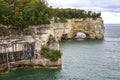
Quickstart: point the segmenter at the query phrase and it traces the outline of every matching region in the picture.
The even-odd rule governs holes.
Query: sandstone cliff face
[[[50,35],[54,36],[53,33],[53,32],[50,27],[50,25],[33,26],[28,26],[30,27],[23,31],[22,32],[22,33],[16,31],[16,29],[14,30],[15,29],[11,27],[7,28],[6,26],[2,25],[1,24],[0,30],[4,30],[4,32],[1,31],[0,42],[0,72],[4,72],[8,70],[10,70],[16,68],[23,67],[21,68],[27,67],[48,68],[61,68],[62,63],[61,58],[61,57],[56,60],[57,61],[52,61],[48,58],[47,58],[42,55],[41,54],[41,49],[44,45],[48,46],[50,50],[55,50],[53,51],[59,50],[59,43],[57,41],[53,42],[48,45],[47,44],[49,40]],[[7,32],[8,32],[9,30],[9,34],[3,34]],[[12,34],[13,31],[17,32],[14,34]],[[21,34],[16,34],[19,33]]]
[[[103,39],[104,37],[104,27],[103,22],[101,18],[99,18],[95,20],[91,19],[92,18],[88,18],[85,20],[80,19],[82,20],[72,20],[74,21],[72,31],[71,29],[72,34],[73,32],[72,37],[77,33],[75,32],[82,32],[86,34],[86,38],[95,39]]]
[[[91,39],[103,39],[104,37],[104,24],[102,19],[100,18],[96,18],[98,19],[94,20],[91,18],[86,18],[88,19],[83,20],[85,19],[71,19],[67,21],[69,22],[65,23],[51,23],[55,25],[52,26],[56,26],[54,28],[55,35],[59,40],[62,36],[63,37],[67,39],[72,39],[76,37],[78,35],[75,35],[79,32],[83,32],[82,33],[86,34],[86,37],[82,37],[80,38]]]
[[[52,62],[49,58],[45,58],[45,57],[41,55],[41,49],[43,45],[47,45],[50,50],[59,50],[59,45],[58,41],[62,39],[63,38],[68,39],[79,38],[83,38],[88,39],[86,38],[95,39],[103,39],[104,37],[104,27],[103,22],[101,18],[99,18],[96,20],[94,20],[89,18],[85,20],[81,19],[71,19],[66,23],[56,23],[53,21],[51,21],[51,24],[47,25],[34,26],[30,26],[21,33],[20,32],[16,32],[16,29],[12,28],[11,26],[7,27],[3,25],[0,26],[1,33],[0,34],[0,72],[3,72],[14,68],[21,67],[31,66],[34,67],[43,67],[48,68],[53,67],[60,68],[62,64],[61,58],[60,58],[56,61]],[[56,42],[53,42],[48,45],[50,35],[52,35],[55,39]],[[80,32],[81,32],[85,34],[85,37],[78,36],[77,33]],[[9,32],[9,34],[4,34],[7,32]],[[3,34],[5,35],[2,35]]]

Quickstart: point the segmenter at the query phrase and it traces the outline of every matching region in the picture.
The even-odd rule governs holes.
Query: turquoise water
[[[105,25],[106,29],[105,34],[105,39],[103,40],[76,40],[62,41],[60,45],[61,45],[61,49],[63,53],[62,60],[63,64],[62,65],[62,69],[24,69],[15,70],[10,72],[9,74],[0,76],[0,80],[120,80],[120,25]]]

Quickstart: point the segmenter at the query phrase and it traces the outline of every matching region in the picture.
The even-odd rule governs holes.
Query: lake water
[[[62,60],[62,69],[24,69],[15,70],[10,72],[9,74],[0,76],[0,80],[120,80],[120,25],[105,25],[105,36],[104,40],[76,40],[62,41],[60,45],[61,45],[61,49],[63,53]]]

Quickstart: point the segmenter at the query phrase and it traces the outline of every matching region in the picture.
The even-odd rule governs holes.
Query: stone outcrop
[[[0,36],[0,73],[3,72],[13,69],[21,67],[27,67],[25,66],[29,67],[52,68],[61,68],[62,63],[61,61],[61,57],[56,60],[57,61],[52,61],[48,58],[46,58],[42,55],[41,54],[41,49],[44,45],[48,46],[50,50],[54,51],[59,50],[59,44],[56,39],[55,41],[49,43],[49,46],[48,44],[50,35],[54,36],[52,31],[50,25],[33,26],[29,26],[29,28],[28,28],[20,33],[20,32],[17,32],[18,31],[17,30],[11,27],[7,28],[3,25],[1,25],[0,30],[2,30],[4,29],[4,32],[1,31],[0,35],[1,34],[5,34],[3,33],[9,31],[9,34],[7,34]],[[17,33],[15,34],[13,34],[11,33],[14,31]]]
[[[80,32],[85,33],[83,34],[87,34],[85,35],[87,36],[82,38],[89,39],[103,39],[104,37],[104,24],[102,19],[100,18],[98,18],[95,20],[91,18],[86,18],[88,19],[83,20],[85,19],[71,19],[67,21],[69,22],[65,23],[53,23],[53,26],[55,26],[54,29],[55,35],[58,39],[62,39],[60,38],[62,37],[66,39],[71,39],[75,38],[77,33]]]
[[[94,20],[90,18],[89,18],[85,20],[74,20],[74,25],[71,32],[72,32],[72,38],[76,33],[77,32],[82,32],[86,34],[86,38],[93,39],[103,39],[104,37],[104,27],[103,22],[101,18],[99,18],[95,20]]]
[[[79,38],[90,39],[103,39],[104,37],[104,28],[103,21],[101,18],[97,18],[96,20],[89,18],[85,20],[83,19],[71,19],[66,23],[58,23],[54,22],[54,18],[51,22],[52,23],[48,25],[32,26],[28,26],[30,27],[21,32],[17,32],[14,28],[10,26],[6,26],[2,25],[0,27],[0,64],[0,72],[5,72],[5,71],[20,67],[34,67],[53,68],[51,67],[57,68],[61,68],[62,63],[61,58],[57,58],[59,59],[56,61],[52,61],[48,58],[45,57],[41,55],[41,52],[42,46],[46,45],[51,51],[55,50],[59,50],[59,45],[58,41],[62,39],[62,38],[67,39]],[[77,36],[77,33],[80,32],[84,33],[84,36]],[[50,41],[49,39],[51,35],[54,37],[54,40]],[[6,32],[8,33],[10,34],[6,34]],[[5,35],[2,35],[3,34]]]

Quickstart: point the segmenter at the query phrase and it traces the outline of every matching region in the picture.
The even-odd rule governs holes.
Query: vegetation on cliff
[[[10,25],[15,27],[15,26],[20,29],[22,29],[28,27],[30,25],[34,25],[49,24],[52,17],[55,17],[55,22],[67,22],[66,18],[67,19],[78,18],[93,18],[95,19],[101,16],[101,13],[97,13],[89,11],[88,12],[83,10],[77,9],[69,9],[71,8],[65,9],[60,9],[58,8],[54,9],[50,7],[48,7],[48,5],[46,1],[44,0],[0,0],[0,23],[4,25]]]
[[[58,60],[60,57],[61,59],[62,53],[60,50],[58,50],[55,49],[56,47],[54,49],[50,49],[49,45],[50,47],[51,43],[53,46],[54,43],[58,43],[57,42],[53,36],[51,35],[50,34],[47,44],[48,45],[42,46],[41,53],[42,56],[49,59],[54,62]]]
[[[21,28],[21,29],[29,26],[30,25],[37,25],[46,24],[50,23],[51,14],[50,9],[47,5],[47,3],[43,0],[0,0],[0,23],[4,25],[10,25],[15,26]]]
[[[54,11],[56,13],[54,13],[56,17],[59,17],[61,21],[61,18],[64,22],[65,20],[63,19],[70,19],[75,18],[80,19],[81,18],[86,19],[87,18],[91,18],[95,19],[101,17],[101,13],[91,12],[93,11],[88,11],[88,12],[83,10],[77,9],[69,9],[71,8],[65,9],[61,9],[58,8],[54,9]]]
[[[41,51],[41,55],[43,55],[43,57],[48,58],[52,61],[54,61],[54,62],[58,60],[60,57],[61,59],[62,53],[60,50],[51,51],[47,46],[43,46]]]

